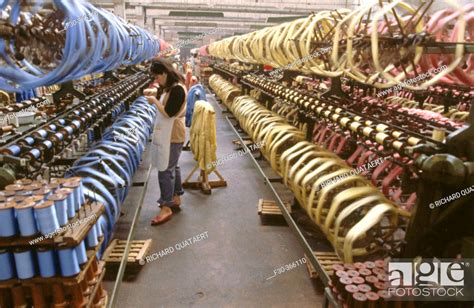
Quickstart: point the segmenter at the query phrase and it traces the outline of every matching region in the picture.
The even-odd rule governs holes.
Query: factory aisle
[[[287,226],[262,226],[256,209],[259,198],[274,199],[272,194],[247,155],[223,163],[218,169],[227,181],[228,187],[213,190],[212,195],[205,195],[196,190],[186,190],[181,212],[173,216],[172,220],[162,226],[152,227],[149,222],[157,212],[156,201],[159,195],[156,171],[153,171],[136,231],[136,239],[154,239],[149,254],[162,252],[162,256],[146,264],[133,282],[123,281],[117,306],[146,308],[157,307],[322,307],[323,296],[316,293],[304,264],[294,269],[271,278],[275,269],[303,258],[303,251],[295,237]],[[212,95],[208,95],[208,99],[216,108],[218,148],[217,158],[221,158],[235,151],[232,142],[236,137]],[[126,213],[117,224],[116,238],[125,239],[141,190],[134,187],[122,209]],[[183,152],[180,161],[183,180],[195,165],[191,152]],[[149,160],[145,159],[141,166],[141,177],[148,166]],[[114,282],[106,282],[107,291],[111,294]],[[164,249],[172,247],[166,255]]]

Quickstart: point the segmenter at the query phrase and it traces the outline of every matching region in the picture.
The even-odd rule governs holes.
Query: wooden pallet
[[[280,209],[276,202],[271,200],[259,199],[258,208],[258,215],[260,215],[262,224],[269,225],[285,225],[286,222]],[[291,204],[285,202],[285,205],[289,213],[291,214]]]
[[[258,208],[258,214],[261,215],[282,215],[282,213],[276,202],[271,200],[259,199]],[[285,204],[289,213],[291,214],[291,204],[287,203]]]
[[[115,239],[111,243],[108,247],[103,255],[103,259],[106,263],[107,274],[106,279],[114,279],[116,273],[119,267],[123,257],[125,250],[127,242],[128,241]],[[139,262],[145,258],[150,248],[152,243],[152,239],[148,239],[146,240],[138,240],[132,241],[127,261],[127,265],[125,275],[129,274],[134,273],[138,271],[143,267]]]
[[[233,142],[232,143],[237,146],[235,150],[237,151],[239,150],[243,150],[244,147],[240,141],[241,140],[236,139],[231,141]],[[246,140],[245,137],[243,140],[245,145],[248,147],[251,145],[255,144],[254,143],[250,138],[249,136]]]
[[[313,253],[323,268],[323,270],[327,273],[329,277],[332,276],[333,272],[332,267],[333,264],[343,264],[342,260],[337,255],[335,252],[319,252],[315,251]],[[310,262],[306,254],[305,253],[305,258],[307,261],[306,263],[309,275],[311,279],[315,279],[319,277],[318,273]]]

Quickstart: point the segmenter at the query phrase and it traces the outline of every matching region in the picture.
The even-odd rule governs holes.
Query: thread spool
[[[54,250],[40,249],[38,249],[37,252],[38,263],[39,265],[40,276],[45,278],[52,277],[56,275],[56,269],[55,254]]]
[[[389,301],[390,297],[389,293],[385,290],[380,290],[376,292],[379,297],[379,307],[382,308],[386,308],[391,307],[391,303],[394,303],[391,301]]]
[[[85,198],[83,185],[82,181],[82,177],[79,177],[75,176],[77,177],[73,177],[67,178],[70,180],[74,182],[79,183],[79,193],[81,201],[80,203],[81,205],[85,204]]]
[[[13,201],[15,196],[16,195],[14,191],[2,191],[1,194],[5,199],[6,202]]]
[[[43,235],[47,235],[54,232],[56,230],[60,228],[54,204],[53,202],[49,200],[35,206],[35,212],[40,230]]]
[[[370,291],[365,294],[367,298],[367,308],[378,308],[380,303],[380,297],[375,293]]]
[[[373,275],[370,275],[365,277],[366,282],[373,287],[375,286],[375,283],[379,282],[378,278],[377,277]]]
[[[362,284],[357,285],[358,290],[360,290],[357,292],[366,293],[372,290],[372,288],[367,284],[364,283]]]
[[[48,133],[45,129],[42,129],[38,130],[33,134],[36,135],[42,138],[46,138],[48,134]]]
[[[348,273],[343,270],[338,270],[336,271],[335,271],[332,277],[333,279],[333,285],[336,286],[339,279],[343,277],[348,277]]]
[[[23,202],[23,203],[27,203],[32,202],[36,204],[38,204],[42,202],[43,200],[42,196],[36,195],[32,195],[34,196],[27,197]]]
[[[60,189],[60,185],[57,183],[48,183],[48,184],[44,186],[44,188],[50,189],[53,194],[54,192],[55,194],[56,190]]]
[[[353,264],[356,269],[357,270],[361,269],[365,269],[366,268],[364,264],[360,262],[356,262]]]
[[[19,191],[23,190],[24,186],[25,185],[19,184],[9,184],[11,185],[7,185],[5,188],[6,191],[12,191],[16,193],[18,191]]]
[[[35,139],[33,137],[27,136],[29,137],[25,137],[24,140],[28,145],[33,145],[35,143]]]
[[[74,181],[68,181],[63,184],[63,186],[64,188],[71,189],[74,201],[74,205],[75,211],[79,211],[80,207],[81,209],[82,202],[81,204],[80,187],[80,182]]]
[[[80,271],[79,263],[77,257],[76,253],[74,248],[65,248],[67,249],[58,250],[61,272],[62,276],[65,277],[70,277],[78,274]]]
[[[16,203],[20,203],[24,201],[27,197],[25,196],[15,195],[12,200],[12,201]]]
[[[27,190],[32,191],[32,194],[34,194],[34,192],[42,188],[43,186],[43,185],[39,183],[33,182],[32,184],[24,186],[24,189],[22,190]]]
[[[355,276],[357,277],[352,277],[352,283],[356,285],[363,284],[365,283],[365,279],[359,276]]]
[[[47,307],[45,302],[45,298],[44,293],[43,286],[39,284],[35,284],[31,286],[31,292],[33,300],[33,307],[37,307],[41,308],[43,307]]]
[[[32,196],[33,192],[30,190],[21,190],[16,192],[16,196],[21,196],[25,198],[27,198],[31,196]]]
[[[373,275],[385,274],[385,270],[381,268],[377,267],[376,267],[372,269],[372,272],[375,274]]]
[[[378,282],[374,283],[374,287],[376,291],[383,290],[388,290],[386,289],[390,286],[389,285],[387,282],[381,281],[379,280]]]
[[[16,180],[15,183],[16,184],[25,185],[29,185],[33,183],[33,180],[27,178],[23,178],[23,179]]]
[[[92,248],[96,247],[99,243],[98,239],[97,232],[96,228],[92,227],[94,228],[91,228],[88,234],[86,239],[87,241],[87,246],[90,248]]]
[[[66,198],[67,198],[66,195],[60,194],[51,194],[48,198],[48,200],[54,202],[54,204],[59,225],[62,226],[66,225],[68,222],[68,214],[67,212],[68,210]]]
[[[81,288],[76,286],[70,286],[70,291],[72,294],[73,301],[72,303],[73,307],[83,307],[86,305],[86,301],[82,292]]]
[[[345,263],[344,266],[345,269],[348,270],[355,270],[355,268],[353,264]]]
[[[47,198],[51,195],[52,191],[48,188],[46,187],[42,187],[42,188],[38,190],[33,192],[33,196],[38,196],[42,197],[43,200],[47,200]]]
[[[381,273],[377,275],[378,280],[382,282],[387,282],[388,280],[388,275],[385,273]]]
[[[349,307],[356,308],[361,308],[365,307],[367,300],[367,296],[359,292],[355,292],[357,293],[352,294],[348,301]]]
[[[53,288],[52,286],[53,292],[53,307],[56,308],[63,308],[68,307],[68,303],[66,302],[66,298],[64,289],[62,285],[60,284],[53,284]]]
[[[62,188],[62,184],[64,184],[67,179],[63,178],[52,178],[50,182],[53,183],[59,184]]]
[[[375,263],[371,261],[368,261],[364,262],[365,267],[368,269],[372,269],[376,267]]]
[[[352,294],[359,292],[358,287],[354,285],[350,284],[351,285],[346,285],[343,293],[341,294],[343,302],[348,300],[348,297],[352,297]]]
[[[17,228],[16,223],[15,212],[14,208],[16,204],[17,203],[11,202],[7,202],[5,203],[0,203],[0,237],[9,237],[13,236],[17,234]]]
[[[56,193],[62,194],[66,196],[66,200],[68,217],[70,219],[74,218],[76,214],[76,211],[74,203],[75,202],[72,190],[67,188],[63,188],[58,190],[57,189]]]
[[[21,147],[17,145],[12,145],[3,151],[2,150],[2,154],[5,154],[14,156],[18,156],[21,152]]]
[[[377,260],[375,261],[374,262],[375,266],[381,268],[385,268],[385,261],[383,260]]]
[[[356,270],[348,270],[347,273],[349,277],[355,277],[360,276],[360,273]]]
[[[337,263],[336,264],[332,264],[331,267],[331,268],[334,273],[338,271],[343,271],[344,269],[344,268],[343,264]]]
[[[358,271],[360,275],[361,276],[365,278],[366,277],[372,275],[372,271],[366,268],[362,268],[358,270]]]
[[[0,307],[12,307],[13,305],[12,299],[11,297],[11,293],[9,289],[0,289]]]
[[[36,183],[42,185],[43,187],[49,183],[46,179],[39,179],[41,180],[37,180],[32,183]]]
[[[22,236],[31,236],[38,233],[38,230],[34,213],[34,209],[35,203],[30,201],[31,202],[26,201],[16,205],[15,208],[19,229]]]
[[[25,250],[27,251],[18,251],[14,252],[14,256],[17,275],[19,279],[28,279],[34,277],[36,273],[34,259],[34,252],[30,250]]]
[[[345,289],[345,286],[348,285],[352,284],[352,279],[348,277],[342,277],[340,278],[339,278],[336,284],[336,288],[338,292],[338,293],[342,293]]]
[[[84,239],[79,245],[75,247],[75,251],[77,256],[78,262],[81,265],[87,262],[88,261],[85,242]]]
[[[15,308],[27,308],[27,303],[24,290],[22,286],[14,286],[16,287],[12,287],[12,290],[13,304]]]
[[[8,250],[0,250],[0,281],[8,280],[14,278],[16,274],[15,273],[15,266],[14,259],[12,253],[7,251]]]

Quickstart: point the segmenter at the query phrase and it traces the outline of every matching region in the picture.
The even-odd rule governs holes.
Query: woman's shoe
[[[170,212],[166,214],[162,214],[161,212],[151,221],[151,225],[153,226],[162,224],[170,220],[173,214],[172,210],[171,212]]]
[[[178,206],[178,208],[181,204],[181,199],[179,195],[174,195],[172,200],[174,204]]]
[[[173,204],[174,205],[170,206],[171,210],[175,213],[180,212],[181,210],[180,206],[181,204],[181,200],[179,196],[180,195],[175,195],[172,200]]]

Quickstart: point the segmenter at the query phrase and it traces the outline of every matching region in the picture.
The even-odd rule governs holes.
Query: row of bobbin
[[[83,190],[82,181],[80,177],[73,177],[65,179],[52,179],[50,183],[43,181],[34,181],[27,179],[20,180],[13,184],[6,186],[5,190],[0,192],[0,220],[3,222],[0,225],[0,237],[4,237],[23,236],[28,237],[40,233],[47,235],[64,226],[72,219],[85,203],[85,198]]]
[[[374,260],[376,261],[357,262],[350,264],[336,264],[332,265],[333,274],[329,283],[332,292],[336,295],[337,301],[345,307],[350,308],[408,308],[413,307],[414,303],[405,301],[403,302],[390,299],[388,291],[389,286],[386,261],[382,260]]]
[[[91,299],[95,305],[104,300],[106,293],[98,279],[102,271],[99,267],[98,260],[94,258],[85,275],[83,280],[77,285],[66,285],[59,283],[46,284],[16,285],[9,289],[0,289],[0,307],[30,307],[30,306],[42,308],[51,307],[57,308],[76,307],[85,307]],[[97,290],[93,299],[90,298],[94,288],[97,284]]]
[[[88,262],[87,249],[96,249],[103,234],[98,222],[90,229],[86,238],[78,246],[70,248],[56,249],[37,248],[33,249],[16,249],[12,252],[6,249],[0,250],[0,281],[3,281],[16,278],[21,279],[29,279],[37,276],[47,278],[56,276],[69,277],[76,275],[81,271],[81,265]]]

